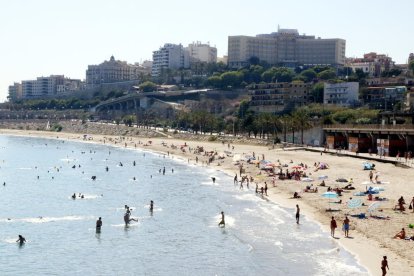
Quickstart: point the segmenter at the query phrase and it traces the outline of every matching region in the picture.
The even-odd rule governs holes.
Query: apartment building
[[[13,101],[19,99],[44,98],[50,97],[59,96],[66,93],[71,92],[77,91],[85,89],[85,83],[79,79],[75,79],[65,78],[64,75],[53,75],[46,77],[39,77],[34,80],[24,80],[20,83],[15,83],[9,87],[9,99]]]
[[[188,45],[185,49],[188,53],[190,61],[190,63],[197,62],[216,63],[217,61],[217,49],[216,47],[212,47],[208,44],[202,44],[202,43],[198,41]]]
[[[395,62],[391,58],[384,54],[378,54],[374,52],[369,52],[371,53],[364,54],[363,58],[348,58],[346,61],[346,66],[352,68],[353,71],[356,71],[358,69],[362,70],[366,74],[371,77],[377,77],[381,76],[381,72],[388,71],[395,66]]]
[[[300,35],[296,29],[279,29],[278,32],[274,32],[270,34],[261,34],[254,36],[228,36],[228,65],[232,68],[239,68],[247,65],[251,57],[256,57],[272,65],[280,65],[289,67],[293,67],[301,65],[328,65],[338,67],[345,65],[345,54],[346,42],[342,39],[328,39],[314,38],[316,36]]]
[[[179,45],[175,44],[167,43],[162,47],[158,50],[153,52],[153,61],[151,75],[155,77],[160,76],[162,69],[170,69],[189,68],[189,57],[188,53],[180,43]]]
[[[345,106],[346,107],[354,106],[358,103],[359,91],[359,82],[344,82],[342,83],[324,83],[324,104],[331,105]]]
[[[148,69],[143,67],[138,64],[129,64],[125,61],[116,60],[112,55],[109,60],[102,63],[98,65],[88,65],[88,68],[86,72],[86,84],[88,88],[92,88],[97,85],[112,83],[132,81],[138,81],[142,74],[147,74],[149,73]]]
[[[289,83],[278,83],[258,84],[252,85],[249,89],[249,94],[252,96],[249,104],[249,108],[254,111],[259,113],[264,112],[274,113],[277,114],[289,112],[300,106],[313,102],[313,98],[311,92],[312,85],[310,83],[294,82]]]
[[[393,111],[396,107],[397,103],[403,105],[406,100],[407,86],[381,86],[379,87],[368,87],[361,90],[361,98],[362,102],[370,108],[374,109],[378,109],[388,111]]]

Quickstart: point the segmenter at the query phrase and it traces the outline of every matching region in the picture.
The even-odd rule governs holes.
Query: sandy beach
[[[294,217],[296,204],[300,205],[301,213],[313,220],[319,222],[323,229],[329,232],[330,216],[334,216],[339,226],[336,232],[336,239],[331,238],[333,242],[339,243],[356,256],[360,263],[367,268],[371,275],[380,275],[380,264],[383,256],[388,256],[390,269],[388,275],[411,275],[414,268],[414,258],[412,252],[414,248],[414,241],[398,240],[392,237],[404,227],[408,236],[414,236],[414,229],[407,226],[414,223],[414,211],[407,208],[414,195],[409,189],[409,181],[414,172],[412,168],[404,168],[381,162],[372,162],[376,165],[374,173],[378,175],[378,180],[388,184],[369,184],[369,171],[363,169],[363,159],[358,159],[348,156],[339,156],[335,154],[312,152],[300,149],[296,150],[284,150],[280,148],[270,148],[266,146],[243,144],[230,144],[219,142],[214,142],[190,140],[180,140],[167,137],[159,138],[127,137],[92,134],[85,138],[83,134],[75,133],[1,129],[0,134],[7,135],[16,135],[73,140],[111,145],[133,149],[137,148],[161,153],[184,159],[193,164],[198,160],[197,164],[223,171],[232,176],[239,173],[239,164],[243,164],[244,174],[254,178],[254,183],[250,183],[250,189],[254,189],[256,183],[261,187],[267,182],[269,189],[266,198],[292,210],[292,223],[296,223]],[[273,187],[272,181],[273,177],[269,177],[253,163],[249,165],[245,160],[235,164],[233,156],[254,155],[259,159],[263,158],[275,164],[287,165],[283,170],[294,171],[292,167],[302,163],[307,165],[306,174],[315,181],[309,182],[290,180],[279,180],[277,176]],[[383,188],[379,195],[375,195],[389,200],[379,201],[380,205],[373,213],[377,218],[370,217],[367,208],[374,201],[369,201],[367,196],[354,196],[354,192],[365,191],[367,186]],[[337,178],[352,179],[355,190],[344,190],[341,197],[334,199],[328,199],[321,196],[326,191],[328,186],[332,188],[342,187],[349,183],[335,182]],[[352,215],[364,212],[369,219],[361,219],[349,216],[350,220],[350,238],[345,238],[343,233],[340,229],[346,214]],[[346,203],[351,197],[361,199],[365,204],[357,209],[349,209]],[[402,212],[393,210],[398,200],[402,195],[406,203],[406,211]],[[315,171],[314,162],[323,162],[328,164],[328,169]],[[303,192],[306,186],[311,184],[318,187],[318,193]],[[208,164],[209,157],[205,152],[217,152],[215,160]],[[321,176],[326,176],[326,187],[319,187]],[[195,155],[194,150],[198,146],[205,150]],[[301,198],[293,199],[294,191],[300,192]],[[341,210],[336,212],[326,212],[327,208]],[[341,204],[328,202],[342,200]],[[224,159],[217,159],[221,155]]]

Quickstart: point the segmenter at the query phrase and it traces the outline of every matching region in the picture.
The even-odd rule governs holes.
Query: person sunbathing
[[[349,184],[342,188],[342,189],[349,190],[353,190],[356,188],[352,186],[352,183]]]
[[[401,228],[403,229],[392,238],[396,239],[400,239],[404,240],[406,236],[406,234],[404,228]]]
[[[325,182],[323,179],[322,182],[318,185],[323,187],[326,186]]]

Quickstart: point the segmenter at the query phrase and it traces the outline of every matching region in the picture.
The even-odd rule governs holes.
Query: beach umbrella
[[[317,178],[320,180],[324,180],[328,178],[328,176],[326,175],[322,175]]]
[[[353,209],[358,208],[362,206],[362,200],[360,199],[353,199],[347,202],[348,209],[349,208]]]
[[[327,198],[331,198],[329,199],[336,198],[338,197],[338,194],[335,192],[326,192],[322,194],[322,197]]]
[[[372,213],[373,212],[381,206],[380,202],[373,202],[368,208],[368,212]]]
[[[330,199],[337,198],[338,196],[339,195],[335,192],[326,192],[322,194],[322,197]],[[329,210],[331,210],[330,205],[330,200],[329,203]]]

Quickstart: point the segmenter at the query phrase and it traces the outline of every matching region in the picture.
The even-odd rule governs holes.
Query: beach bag
[[[413,209],[413,207],[411,203],[409,206],[409,209]]]

